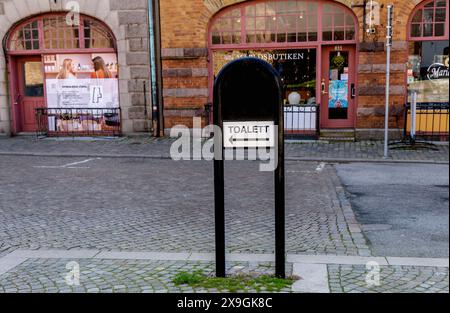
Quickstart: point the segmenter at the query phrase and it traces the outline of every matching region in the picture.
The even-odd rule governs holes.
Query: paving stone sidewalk
[[[192,273],[197,270],[209,276],[214,276],[214,263],[207,261],[194,261],[117,260],[99,259],[30,259],[10,271],[0,276],[0,293],[168,293],[226,293],[231,291],[226,288],[208,288],[204,287],[194,288],[187,285],[176,285],[173,281],[177,274],[184,272]],[[381,266],[379,286],[367,285],[366,278],[371,272],[362,265],[328,265],[329,283],[329,292],[335,293],[449,293],[449,269],[437,267],[393,266]],[[255,275],[273,275],[274,269],[274,262],[227,262],[227,270],[230,275],[246,274]],[[273,292],[290,293],[294,290],[288,287],[277,290],[268,289],[260,285],[239,289],[238,293]],[[80,269],[79,285],[69,285],[66,279],[74,263],[69,262],[76,262]],[[292,262],[287,265],[287,274],[292,275]]]
[[[379,285],[368,285],[366,281],[366,277],[373,278],[370,271],[363,265],[328,265],[330,291],[334,293],[449,293],[449,269],[440,267],[395,266],[380,266],[380,278]]]
[[[177,285],[173,281],[177,274],[184,272],[191,273],[198,271],[208,276],[213,276],[215,272],[215,266],[214,262],[199,261],[195,262],[175,261],[123,260],[97,260],[39,259],[29,259],[21,265],[5,274],[0,276],[0,292],[13,293],[168,293],[207,293],[230,292],[230,290],[204,287],[194,288],[185,284]],[[232,275],[242,274],[251,275],[272,275],[274,270],[274,263],[268,262],[227,262],[227,272]],[[80,284],[73,286],[67,284],[66,277],[70,271],[65,266],[70,262],[75,262],[79,265],[80,273]],[[234,292],[269,292],[264,289],[260,290],[251,287],[247,287]],[[290,292],[291,288],[284,288],[280,290],[271,290],[271,292]],[[292,265],[286,270],[292,273]]]
[[[124,137],[115,139],[87,140],[74,140],[70,138],[62,139],[44,139],[38,140],[34,137],[18,137],[12,138],[0,137],[0,153],[37,154],[78,155],[141,156],[170,158],[170,145],[176,140],[169,138]],[[359,142],[338,142],[334,143],[316,142],[286,143],[286,157],[291,159],[342,160],[382,161],[384,148],[382,141],[363,141]],[[435,146],[431,149],[410,149],[406,147],[391,150],[389,160],[396,161],[449,162],[449,147],[447,142]]]

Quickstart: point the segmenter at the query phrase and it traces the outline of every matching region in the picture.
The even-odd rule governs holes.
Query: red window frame
[[[337,2],[309,0],[290,0],[296,2],[298,9],[302,5],[306,5],[306,11],[303,10],[273,14],[267,14],[267,6],[264,15],[257,14],[255,13],[255,17],[249,17],[247,13],[247,8],[251,7],[255,7],[255,12],[258,5],[269,3],[282,7],[282,3],[291,2],[287,0],[271,1],[265,0],[246,2],[228,7],[217,14],[210,22],[208,42],[211,49],[217,49],[230,48],[235,49],[253,47],[272,47],[307,46],[325,44],[357,44],[358,22],[352,11],[347,7]],[[342,10],[344,17],[344,25],[341,27],[344,32],[344,40],[335,40],[335,34],[336,27],[334,21],[332,28],[332,40],[324,40],[323,35],[324,5],[332,5]],[[288,29],[279,30],[276,21],[280,18],[301,15],[306,21],[306,40],[300,40],[297,36],[296,41],[288,41]],[[254,30],[258,32],[263,31],[273,39],[261,43],[257,40],[248,40],[247,35],[253,36],[255,33],[248,33],[248,25],[253,23],[247,23],[248,18],[258,18],[274,19],[275,23],[274,29],[267,29],[267,22],[264,29],[259,29],[254,21]],[[229,28],[216,29],[216,25],[222,21],[229,19],[233,23],[233,19],[238,20],[241,26],[239,30],[231,23]],[[348,24],[347,17],[351,17],[353,21],[353,39],[346,39],[346,33],[352,26]],[[225,42],[222,39],[222,34],[235,35]],[[313,4],[317,7],[315,12],[308,11],[309,4]],[[216,31],[221,35],[220,43],[215,40],[214,35]],[[316,19],[316,24],[313,28],[309,22],[312,19]],[[280,34],[287,38],[282,41],[277,39]],[[300,33],[298,23],[296,25],[296,33]],[[237,38],[239,33],[240,40],[233,40],[233,37]],[[335,13],[330,12],[330,17],[334,17]],[[241,12],[237,16],[235,12]],[[314,33],[315,35],[309,36]]]
[[[105,23],[94,18],[84,15],[80,15],[80,21],[78,25],[78,39],[79,43],[78,48],[46,48],[44,44],[44,19],[48,18],[66,16],[67,13],[53,13],[51,14],[45,14],[32,18],[26,20],[14,26],[9,32],[6,43],[6,51],[8,55],[28,55],[33,54],[33,55],[53,53],[59,53],[63,54],[68,53],[117,53],[116,39],[113,33]],[[100,25],[111,37],[114,47],[112,48],[85,48],[84,27],[84,20],[90,20]],[[38,27],[39,49],[19,50],[11,50],[12,39],[15,33],[19,31],[24,27],[34,22],[38,22]]]
[[[408,23],[408,41],[424,41],[445,40],[449,40],[449,0],[426,0],[419,4],[415,8],[410,16]],[[436,9],[444,9],[444,7],[435,5],[439,2],[445,2],[446,4],[445,11],[446,9],[445,21],[436,21]],[[436,24],[444,24],[444,35],[440,36],[435,36]],[[424,25],[432,25],[432,29],[433,35],[424,36]],[[414,25],[418,25],[420,28],[420,36],[413,36],[412,32]],[[433,11],[432,21],[427,20],[426,21],[424,11]],[[418,22],[414,20],[414,19],[420,10],[423,14]],[[434,6],[427,6],[431,4]]]

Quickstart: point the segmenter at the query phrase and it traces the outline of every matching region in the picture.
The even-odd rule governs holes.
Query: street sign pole
[[[277,124],[279,128],[278,135],[278,166],[275,172],[275,239],[275,251],[276,256],[275,267],[276,267],[275,272],[276,277],[284,279],[286,274],[285,263],[285,258],[286,254],[285,247],[285,172],[284,129],[284,108],[280,105],[280,111],[278,115],[278,119]]]
[[[387,53],[386,72],[386,94],[385,115],[385,120],[384,153],[384,158],[389,158],[389,112],[390,90],[390,69],[391,53],[391,49],[393,38],[393,9],[394,9],[393,5],[388,5],[387,10],[388,8],[388,13],[387,20],[388,18],[387,29],[387,34],[386,39],[387,37],[386,49]]]
[[[214,184],[215,194],[215,228],[216,250],[216,276],[223,278],[226,276],[225,255],[225,219],[224,196],[224,160],[214,160],[214,166],[215,180]]]
[[[224,165],[223,154],[224,150],[222,138],[216,134],[214,138],[214,152],[215,156],[214,161],[214,186],[215,208],[215,233],[216,255],[216,277],[226,278],[226,274],[225,229],[225,195],[224,190],[225,186],[224,175]],[[219,107],[214,107],[213,123],[221,129],[223,129],[222,113]],[[220,149],[220,153],[217,153],[216,149]]]

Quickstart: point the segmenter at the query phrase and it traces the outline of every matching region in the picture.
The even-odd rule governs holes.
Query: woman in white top
[[[57,77],[57,79],[75,79],[77,78],[72,66],[72,59],[65,59],[63,62],[62,68]]]

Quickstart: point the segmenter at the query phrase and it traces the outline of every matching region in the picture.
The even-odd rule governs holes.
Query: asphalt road
[[[382,256],[419,257],[449,257],[449,165],[354,164],[344,164],[336,166],[339,175],[351,197],[352,206],[366,236],[371,244],[374,254]]]

